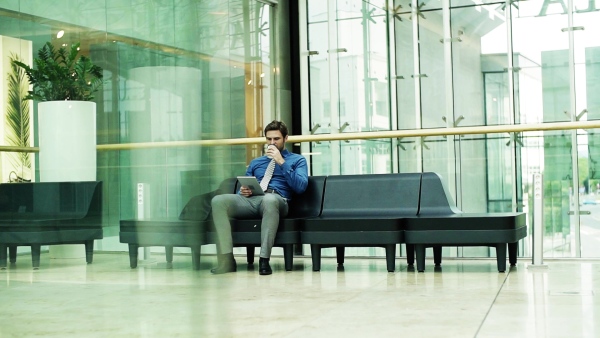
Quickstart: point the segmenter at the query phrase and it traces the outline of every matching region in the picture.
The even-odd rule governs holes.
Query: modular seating
[[[340,266],[344,263],[344,247],[385,247],[387,268],[392,273],[395,269],[395,259],[396,245],[404,242],[403,218],[417,215],[419,203],[419,194],[421,174],[417,173],[405,174],[380,174],[328,176],[326,180],[322,210],[319,217],[304,219],[304,225],[301,235],[301,243],[310,245],[314,271],[319,271],[321,266],[321,248],[336,247],[337,261]]]
[[[319,271],[321,267],[321,248],[336,247],[337,263],[342,267],[346,247],[385,247],[387,271],[395,271],[395,259],[396,245],[406,243],[408,265],[413,266],[416,252],[418,272],[425,270],[425,248],[434,247],[434,264],[441,265],[441,247],[446,246],[490,246],[496,248],[499,272],[505,270],[507,245],[510,264],[516,263],[518,241],[527,236],[526,217],[525,213],[464,213],[454,207],[439,175],[432,173],[402,173],[394,174],[310,176],[307,191],[291,200],[287,217],[281,219],[274,246],[284,248],[285,270],[293,270],[293,245],[298,244],[309,244],[311,248],[313,271]],[[131,267],[137,266],[137,247],[142,246],[165,246],[167,250],[167,261],[172,260],[172,246],[187,246],[192,248],[194,268],[199,269],[200,247],[206,244],[215,244],[217,239],[210,215],[210,200],[215,194],[211,193],[195,197],[183,210],[179,220],[139,220],[121,221],[121,242],[129,243]],[[232,220],[232,238],[234,247],[246,247],[248,264],[254,263],[254,250],[261,245],[260,219]],[[235,193],[239,188],[236,179],[232,178],[224,181],[217,193]]]
[[[210,211],[210,201],[216,194],[227,193],[236,193],[239,188],[236,178],[230,178],[223,181],[217,191],[193,197],[183,209],[178,219],[120,220],[120,242],[129,244],[130,268],[137,268],[139,247],[158,246],[164,246],[168,262],[172,262],[173,247],[191,247],[192,253],[193,269],[200,269],[200,260],[201,246],[207,244],[216,244],[217,238]],[[286,270],[292,270],[293,264],[293,246],[300,243],[300,236],[301,218],[318,216],[320,209],[325,179],[324,175],[309,177],[307,189],[302,195],[296,196],[290,201],[288,215],[281,219],[275,240],[274,247],[283,247]],[[245,247],[247,252],[247,262],[253,265],[255,248],[261,246],[260,219],[249,219],[239,220],[233,219],[231,223],[232,227],[232,238],[234,247]]]
[[[173,260],[173,247],[190,247],[192,254],[192,263],[195,270],[200,270],[200,263],[201,245],[209,244],[207,230],[211,223],[210,218],[210,201],[215,195],[234,191],[236,183],[235,177],[223,181],[217,190],[197,196],[192,197],[183,209],[177,219],[142,219],[120,220],[119,242],[128,244],[131,269],[137,267],[140,247],[147,247],[158,246],[165,247],[166,261],[170,264]]]
[[[89,182],[52,182],[12,183],[0,184],[0,268],[7,268],[7,248],[11,264],[16,262],[17,246],[29,246],[31,250],[32,264],[34,269],[39,268],[41,245],[73,244],[84,244],[87,263],[92,263],[94,240],[103,238],[102,219],[102,182],[91,181]]]
[[[454,207],[449,194],[439,175],[435,173],[422,173],[422,180],[419,212],[417,217],[410,217],[405,220],[405,238],[408,251],[416,250],[417,270],[422,273],[425,269],[425,257],[426,247],[433,247],[434,253],[434,263],[439,266],[441,262],[441,248],[445,246],[487,246],[496,248],[497,264],[498,270],[503,273],[506,269],[506,261],[507,245],[510,264],[514,266],[517,260],[518,241],[527,237],[526,214],[521,212],[511,213],[465,213]]]

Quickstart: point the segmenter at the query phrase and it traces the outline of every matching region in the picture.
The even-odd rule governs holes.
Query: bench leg
[[[415,255],[415,249],[414,245],[410,244],[405,244],[406,251],[407,263],[408,266],[412,266],[414,265]]]
[[[196,270],[200,270],[200,264],[201,250],[201,246],[193,246],[195,247],[191,247],[192,255],[193,269]]]
[[[92,240],[88,240],[84,242],[85,248],[86,263],[91,264],[93,261],[93,255],[94,241]]]
[[[166,259],[167,263],[172,263],[173,261],[173,250],[174,250],[173,246],[166,246],[165,249]]]
[[[6,244],[0,244],[0,269],[5,269],[7,266],[7,250],[8,248]]]
[[[439,267],[441,265],[442,259],[442,246],[433,246],[434,259],[434,263],[436,267]]]
[[[284,244],[283,247],[284,256],[285,268],[286,271],[291,271],[293,268],[293,257],[294,245],[292,244]]]
[[[16,263],[17,250],[17,246],[8,246],[9,254],[10,263]]]
[[[515,266],[517,262],[518,248],[518,242],[514,242],[516,243],[508,243],[508,248],[509,262],[511,266]]]
[[[497,244],[496,247],[497,261],[498,271],[501,272],[505,272],[506,268],[506,260],[507,246],[506,242],[501,244]]]
[[[313,271],[320,271],[321,259],[321,246],[316,244],[311,244],[311,255],[313,266]]]
[[[137,267],[138,261],[138,252],[139,246],[136,244],[129,244],[129,251],[130,267],[133,269]]]
[[[386,245],[385,247],[386,253],[386,263],[388,272],[394,272],[395,270],[395,265],[396,245],[394,244],[390,245]]]
[[[255,247],[253,246],[248,246],[246,247],[247,257],[247,261],[248,265],[252,265],[254,263],[255,257],[255,253],[254,255],[255,249]]]
[[[345,247],[336,247],[336,254],[338,266],[343,266],[345,257]]]
[[[41,245],[34,244],[36,245],[31,245],[31,251],[32,263],[33,269],[39,269],[40,263]]]
[[[417,271],[420,272],[424,272],[425,266],[425,256],[426,248],[424,244],[417,244],[416,246],[415,244],[415,249],[417,264]]]

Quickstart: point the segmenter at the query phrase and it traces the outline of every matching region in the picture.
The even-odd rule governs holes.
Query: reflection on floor
[[[94,264],[86,265],[80,260],[52,259],[42,254],[41,270],[32,270],[30,256],[19,256],[17,263],[0,272],[0,337],[42,336],[47,337],[259,337],[292,337],[451,337],[600,337],[600,306],[595,289],[600,287],[600,261],[546,261],[548,269],[528,269],[528,261],[523,261],[506,273],[497,273],[495,260],[467,260],[445,259],[441,269],[434,271],[431,261],[425,274],[408,269],[404,260],[398,259],[399,272],[388,274],[384,258],[347,259],[343,269],[337,269],[334,258],[323,258],[321,272],[312,272],[310,258],[295,258],[293,271],[285,273],[282,257],[272,257],[274,275],[258,276],[257,267],[249,268],[244,257],[237,257],[239,272],[215,276],[208,273],[215,256],[202,256],[202,270],[192,271],[190,256],[177,256],[170,267],[157,255],[155,260],[143,263],[136,269],[130,269],[127,253],[94,253]]]

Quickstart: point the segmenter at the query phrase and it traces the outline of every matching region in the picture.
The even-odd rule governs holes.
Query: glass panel
[[[390,140],[368,140],[362,141],[358,140],[341,142],[341,147],[342,167],[341,174],[366,174],[391,173],[391,144]]]
[[[259,153],[255,146],[202,147],[198,146],[172,148],[156,146],[164,142],[187,141],[233,138],[262,135],[263,122],[272,120],[276,114],[274,72],[271,21],[273,7],[257,1],[138,1],[133,3],[113,0],[99,1],[70,1],[68,7],[58,7],[47,1],[3,1],[0,5],[0,36],[3,54],[12,52],[30,64],[38,49],[50,40],[57,48],[80,40],[82,53],[104,69],[104,87],[95,97],[96,107],[97,145],[149,142],[148,149],[97,151],[97,179],[104,181],[105,238],[117,236],[116,228],[120,219],[138,217],[137,184],[143,183],[150,195],[147,214],[151,217],[177,217],[190,196],[214,189],[222,179],[244,173],[247,161]],[[31,146],[37,145],[37,105],[31,104]],[[35,180],[39,173],[37,155],[31,154],[31,178]],[[115,240],[111,238],[98,245],[106,250],[115,249]],[[2,180],[8,180],[9,172],[5,166],[7,153],[3,153]],[[20,167],[19,176],[23,177],[28,173]],[[64,29],[63,37],[56,34]]]
[[[310,155],[311,166],[310,171],[311,175],[317,176],[322,175],[327,175],[331,174],[333,170],[332,165],[332,147],[339,147],[338,142],[333,142],[326,141],[322,142],[311,142],[311,153],[303,155],[308,158]]]
[[[328,34],[329,30],[327,1],[307,0],[308,22],[307,28],[308,32],[308,49],[312,52],[309,58],[310,100],[310,110],[311,130],[315,133],[329,133],[331,129],[332,104],[331,100],[330,75],[329,49]]]
[[[419,172],[418,167],[419,169],[421,160],[417,154],[422,151],[421,148],[421,138],[409,137],[411,138],[402,138],[397,141],[399,169],[398,171],[402,173]]]
[[[344,2],[338,2],[338,16],[337,27],[338,44],[339,52],[332,55],[337,55],[339,68],[339,114],[340,128],[342,132],[350,132],[380,130],[390,130],[388,79],[388,55],[386,14],[384,10],[369,3],[358,0]]]
[[[582,120],[600,120],[600,98],[597,94],[600,90],[600,44],[594,31],[600,29],[597,12],[593,2],[581,1],[575,1],[575,11],[573,15],[574,26],[583,28],[573,32],[574,41],[575,75],[575,100],[576,104],[575,115]],[[600,239],[595,235],[600,225],[600,206],[600,175],[598,161],[600,157],[600,137],[597,131],[580,131],[578,137],[579,179],[580,184],[583,188],[583,194],[580,198],[580,227],[581,257],[600,257]]]
[[[421,94],[421,99],[422,127],[427,128],[446,127],[445,118],[453,118],[445,115],[452,113],[446,111],[446,85],[444,57],[444,44],[439,42],[444,39],[443,32],[443,16],[441,10],[425,12],[425,18],[419,18],[419,33],[418,37],[419,41],[420,73],[413,73],[412,76],[420,78]]]
[[[499,8],[504,5],[504,1],[494,0],[476,0],[478,1],[472,0],[450,0],[451,7],[461,7],[478,5],[483,4],[494,4],[496,5],[494,6]]]
[[[310,51],[319,52],[317,54],[310,56],[309,62],[310,96],[311,126],[315,133],[329,133],[331,129],[330,123],[331,119],[331,99],[329,69],[329,57],[326,51],[329,49],[327,37],[328,25],[327,21],[310,24],[308,26],[308,47]]]
[[[417,109],[419,102],[415,97],[416,87],[415,82],[412,77],[413,74],[418,73],[418,68],[415,72],[414,57],[415,59],[415,48],[418,48],[418,41],[413,40],[413,21],[409,20],[410,13],[394,16],[395,60],[395,69],[392,73],[392,77],[396,82],[396,106],[398,118],[398,129],[413,129],[420,125],[420,110]]]
[[[519,91],[518,100],[519,114],[521,122],[532,121],[554,122],[570,120],[570,95],[568,34],[559,30],[568,26],[566,11],[563,10],[564,3],[552,3],[537,1],[522,1],[512,8],[513,18],[513,47],[515,55],[519,56],[518,61],[524,60],[528,65],[514,64],[521,69],[516,75],[519,81]],[[573,240],[573,227],[568,215],[573,191],[572,183],[573,173],[571,132],[549,131],[544,133],[543,143],[537,145],[541,152],[540,156],[532,157],[540,160],[530,164],[536,168],[537,164],[544,175],[544,212],[546,229],[545,250],[545,257],[570,257]],[[523,162],[524,180],[530,181],[534,170],[525,166],[531,159]],[[535,32],[530,28],[536,26]]]
[[[507,78],[499,77],[486,77],[485,74],[489,72],[505,72],[507,67],[506,44],[502,45],[499,41],[494,41],[494,46],[497,50],[492,55],[485,55],[486,51],[482,50],[483,40],[489,34],[493,34],[497,31],[506,34],[506,26],[504,22],[504,14],[497,5],[458,8],[451,10],[451,32],[453,40],[452,45],[454,107],[455,111],[454,122],[459,126],[484,125],[495,120],[499,123],[506,124],[511,123],[508,101],[509,90]],[[493,90],[494,94],[489,104],[498,110],[488,112],[484,112],[484,104],[488,104],[483,95],[483,89]],[[491,82],[482,83],[486,79]],[[494,88],[487,88],[488,84]],[[483,77],[477,74],[484,73]]]

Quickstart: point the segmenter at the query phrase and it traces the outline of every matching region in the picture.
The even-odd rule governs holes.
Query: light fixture
[[[56,37],[59,39],[63,37],[65,32],[63,31],[65,30],[60,30],[59,32],[58,30]]]

